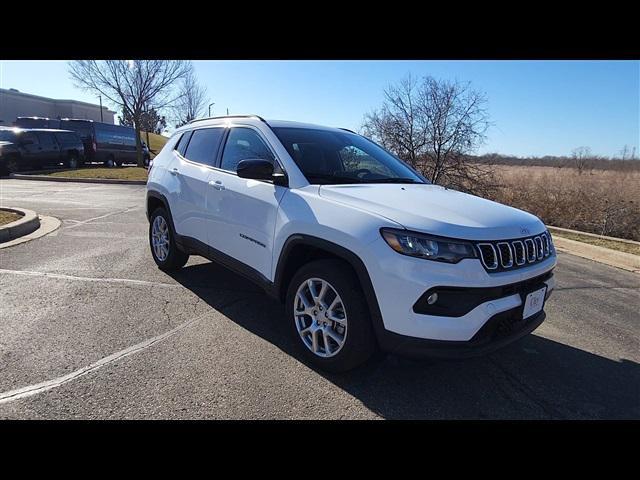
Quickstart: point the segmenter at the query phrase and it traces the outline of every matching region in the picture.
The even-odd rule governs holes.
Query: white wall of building
[[[72,100],[53,99],[24,93],[13,89],[0,89],[0,126],[12,126],[16,118],[20,116],[33,116],[53,118],[71,118],[86,119],[114,124],[115,114],[116,113],[103,106],[102,111],[102,121],[100,113],[100,106],[93,104]]]

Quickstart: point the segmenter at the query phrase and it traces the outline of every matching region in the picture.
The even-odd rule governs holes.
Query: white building
[[[12,126],[17,117],[47,117],[52,119],[65,118],[87,119],[107,123],[114,124],[114,116],[116,112],[110,110],[106,107],[102,106],[102,120],[99,105],[73,100],[65,100],[55,99],[24,93],[14,89],[0,89],[0,126]]]

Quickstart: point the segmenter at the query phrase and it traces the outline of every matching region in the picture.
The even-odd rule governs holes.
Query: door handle
[[[177,175],[179,174],[179,170],[176,168],[174,168],[169,172],[173,175]]]
[[[220,180],[212,181],[214,180],[208,182],[208,184],[214,188],[220,191],[224,190],[225,188],[222,182]]]

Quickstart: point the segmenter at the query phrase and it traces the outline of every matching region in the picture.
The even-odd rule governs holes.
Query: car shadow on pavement
[[[204,263],[185,267],[172,275],[174,279],[238,325],[276,346],[356,398],[376,415],[390,419],[640,419],[640,365],[630,360],[613,360],[533,334],[488,356],[457,361],[417,360],[382,354],[358,369],[342,374],[331,374],[317,370],[305,362],[285,323],[284,307],[263,293],[262,289],[216,263]],[[236,300],[228,301],[231,293]]]

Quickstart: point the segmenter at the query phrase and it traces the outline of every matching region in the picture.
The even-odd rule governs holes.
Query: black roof
[[[40,131],[45,132],[52,132],[77,133],[71,130],[58,129],[36,128],[11,127],[5,126],[0,126],[0,130],[6,130],[21,131],[36,132]]]

